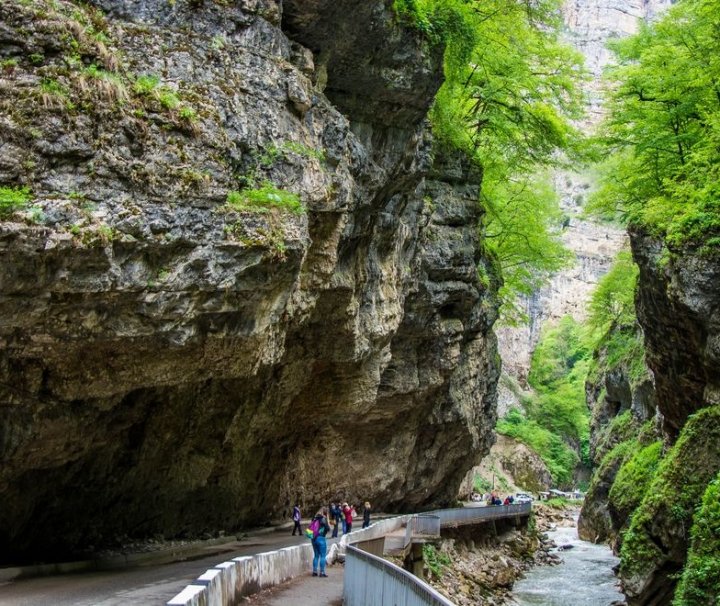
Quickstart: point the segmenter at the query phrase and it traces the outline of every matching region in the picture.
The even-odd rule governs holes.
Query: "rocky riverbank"
[[[511,530],[481,542],[475,541],[445,540],[436,549],[426,553],[426,577],[433,586],[459,606],[498,606],[512,603],[511,592],[513,585],[531,567],[541,565],[554,565],[560,563],[560,558],[550,551],[557,546],[548,538],[546,532],[557,527],[574,526],[577,510],[573,508],[558,509],[537,503],[534,507],[534,515],[526,531]]]

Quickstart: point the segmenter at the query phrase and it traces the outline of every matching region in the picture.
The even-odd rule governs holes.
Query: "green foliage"
[[[492,490],[492,482],[486,479],[481,476],[476,474],[473,479],[473,491],[480,493],[484,493],[488,492]]]
[[[269,181],[265,181],[258,187],[241,191],[233,191],[228,193],[227,200],[228,205],[238,210],[247,210],[257,212],[266,212],[271,209],[276,209],[297,214],[301,214],[305,211],[298,195],[278,188]]]
[[[592,295],[585,337],[589,347],[596,351],[589,375],[592,381],[611,370],[621,367],[631,382],[637,382],[647,375],[644,344],[642,331],[637,321],[634,302],[635,287],[638,279],[638,269],[631,256],[629,251],[621,251],[610,270],[600,281]]]
[[[624,534],[621,552],[621,576],[627,576],[644,572],[662,563],[666,553],[684,543],[691,526],[695,508],[700,501],[708,485],[720,469],[720,452],[716,449],[720,439],[720,406],[705,408],[688,418],[676,443],[661,462],[638,508],[633,515],[628,531]],[[675,545],[664,545],[655,533],[658,526],[665,530],[664,540],[678,543]]]
[[[10,187],[2,186],[0,189],[0,218],[7,218],[15,212],[26,208],[33,197],[28,187]]]
[[[481,193],[481,201],[486,211],[484,232],[485,244],[498,260],[502,271],[503,284],[499,291],[501,302],[501,317],[505,323],[515,325],[527,320],[524,310],[518,305],[518,297],[529,295],[541,287],[550,275],[571,263],[573,256],[559,241],[563,215],[557,204],[556,194],[547,179],[536,175],[516,178],[511,175],[494,179],[486,172]]]
[[[186,115],[181,117],[188,120],[193,118],[195,114],[194,110],[185,106],[181,106],[181,100],[177,93],[170,87],[162,83],[159,77],[155,75],[142,75],[137,78],[133,85],[134,92],[139,95],[155,101],[164,109],[171,110],[175,110],[179,108],[180,113],[185,109]],[[192,112],[192,116],[187,112]]]
[[[431,44],[445,44],[445,82],[437,95],[430,115],[436,137],[448,148],[461,150],[483,169],[483,192],[481,202],[486,211],[487,248],[499,258],[504,280],[502,291],[502,318],[510,324],[525,319],[515,302],[518,296],[532,292],[552,273],[569,262],[570,256],[558,240],[561,217],[554,192],[543,169],[563,162],[581,151],[580,136],[570,120],[581,115],[582,99],[576,84],[581,75],[579,55],[559,40],[561,21],[558,0],[540,0],[530,3],[520,0],[395,0],[394,8],[399,18],[422,32]]]
[[[602,186],[592,203],[596,211],[607,216],[619,216],[665,239],[669,247],[700,246],[716,251],[720,242],[720,75],[720,38],[718,34],[718,0],[687,0],[672,7],[661,20],[642,28],[638,34],[613,44],[620,65],[611,72],[612,90],[609,119],[606,124],[603,140],[609,158],[602,168]]]
[[[518,409],[511,409],[505,417],[497,422],[496,432],[506,435],[522,442],[539,454],[547,466],[555,482],[560,485],[569,483],[572,479],[572,473],[579,460],[578,455],[559,436],[542,426],[537,421],[526,418]]]
[[[423,556],[424,562],[432,575],[436,578],[440,578],[442,575],[442,569],[451,565],[452,561],[449,555],[442,551],[437,550],[434,545],[427,543],[423,545]]]
[[[620,513],[621,517],[626,517],[636,509],[642,500],[646,490],[656,471],[660,461],[662,450],[662,441],[656,441],[648,446],[638,449],[631,449],[629,458],[623,463],[618,472],[609,493],[609,500],[612,506]]]
[[[544,331],[533,353],[528,380],[536,394],[524,400],[526,412],[524,416],[519,410],[512,410],[496,427],[498,432],[518,439],[537,452],[546,464],[556,484],[566,485],[571,483],[575,467],[580,461],[589,466],[589,412],[586,405],[584,385],[589,362],[589,351],[582,336],[582,327],[568,315],[556,325]]]
[[[620,414],[614,417],[607,425],[603,426],[595,437],[596,451],[596,456],[600,459],[593,462],[599,464],[602,459],[613,447],[619,443],[634,439],[638,430],[638,425],[629,409]]]
[[[96,64],[92,64],[83,69],[82,76],[86,79],[92,82],[96,90],[109,101],[124,103],[130,99],[126,88],[120,76],[100,68]]]
[[[150,95],[157,89],[160,84],[160,77],[153,75],[142,75],[137,78],[133,86],[135,93],[142,95]]]
[[[703,496],[702,503],[695,516],[695,520],[691,532],[691,544],[686,565],[676,592],[673,606],[717,606],[720,595],[720,473],[708,486]]]
[[[633,325],[636,320],[634,297],[639,271],[629,251],[621,251],[617,256],[610,270],[602,277],[594,291],[590,302],[588,324],[590,331],[590,347],[597,347],[606,336],[614,327]]]
[[[577,507],[577,501],[569,499],[562,497],[554,497],[543,502],[544,504],[554,509],[565,509],[569,507]]]

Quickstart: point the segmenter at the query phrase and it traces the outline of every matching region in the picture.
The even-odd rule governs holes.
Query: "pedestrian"
[[[292,518],[294,522],[294,528],[293,526],[292,536],[296,536],[295,535],[297,529],[298,534],[302,536],[302,531],[300,523],[301,521],[301,512],[299,507],[297,503],[296,503],[293,508]]]
[[[363,521],[362,528],[365,528],[369,527],[370,523],[370,519],[371,507],[370,503],[367,500],[364,504],[363,517]]]
[[[352,508],[345,502],[342,509],[344,518],[343,529],[344,534],[350,533],[352,529],[354,507]]]
[[[341,516],[339,504],[332,502],[330,509],[330,515],[332,522],[333,529],[332,532],[332,538],[337,538],[340,525],[340,520]]]
[[[329,530],[328,511],[328,507],[322,507],[316,514],[313,519],[311,526],[315,525],[316,520],[318,523],[317,535],[312,540],[313,552],[314,552],[312,576],[328,577],[325,571],[326,567],[326,561],[327,549],[326,536]]]

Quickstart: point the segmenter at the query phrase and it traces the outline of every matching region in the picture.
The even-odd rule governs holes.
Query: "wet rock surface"
[[[458,159],[434,153],[423,115],[441,81],[441,62],[412,35],[399,29],[383,2],[328,11],[321,2],[290,2],[250,1],[233,4],[128,0],[90,4],[6,2],[3,6],[1,53],[17,59],[17,67],[0,77],[0,134],[15,160],[1,163],[3,181],[32,188],[32,206],[0,221],[0,408],[1,560],[62,557],[77,551],[146,536],[190,537],[282,517],[295,499],[310,508],[337,493],[384,509],[428,507],[450,503],[465,472],[490,447],[499,361],[491,328],[496,314],[494,275],[488,288],[478,281],[476,265],[484,262],[477,231],[479,178]],[[264,183],[299,196],[306,212],[255,212],[226,206],[227,192]],[[332,28],[360,27],[370,19],[374,34],[337,48],[323,49]],[[377,102],[370,111],[348,86],[354,70],[377,68],[362,92]],[[375,62],[390,56],[396,71]],[[355,65],[358,53],[368,57],[366,67]],[[372,54],[363,44],[381,44]]]

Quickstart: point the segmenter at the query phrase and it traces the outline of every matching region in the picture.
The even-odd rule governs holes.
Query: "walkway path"
[[[328,577],[324,578],[307,575],[299,577],[280,586],[263,591],[247,598],[247,603],[253,606],[342,606],[344,565],[338,564],[327,568]]]
[[[53,576],[14,581],[0,585],[0,606],[126,606],[131,605],[162,606],[196,578],[200,572],[215,565],[219,562],[235,557],[249,555],[307,542],[305,537],[290,537],[290,527],[280,531],[251,537],[228,546],[230,551],[219,555],[216,549],[212,555],[197,559],[169,564],[129,569]]]

